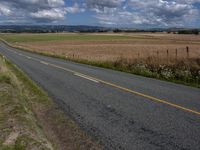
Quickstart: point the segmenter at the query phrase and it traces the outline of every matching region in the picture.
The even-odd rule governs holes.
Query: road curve
[[[5,43],[0,43],[0,53],[6,57],[20,68],[33,80],[45,90],[46,90],[59,106],[78,123],[89,134],[99,141],[103,145],[105,149],[112,150],[122,149],[129,150],[155,150],[159,149],[174,150],[184,150],[188,149],[196,150],[200,150],[200,89],[185,86],[158,80],[143,77],[106,69],[85,65],[53,58],[31,53],[8,47]]]

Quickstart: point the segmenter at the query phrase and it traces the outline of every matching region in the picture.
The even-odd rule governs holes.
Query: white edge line
[[[91,78],[91,77],[86,76],[81,74],[75,73],[73,74],[76,76],[81,77],[88,80],[92,81],[96,83],[98,83],[100,82],[96,80]]]
[[[43,61],[40,61],[40,63],[47,65],[49,65],[49,64]]]

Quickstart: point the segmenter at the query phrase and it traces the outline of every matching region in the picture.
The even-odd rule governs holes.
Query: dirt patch
[[[19,132],[11,132],[10,134],[3,144],[4,145],[14,145],[19,135]]]

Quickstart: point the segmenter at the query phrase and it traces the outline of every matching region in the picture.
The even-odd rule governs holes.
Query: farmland
[[[4,39],[12,43],[14,43],[18,46],[22,46],[33,50],[42,52],[68,56],[69,57],[75,57],[83,59],[92,60],[96,60],[103,61],[110,60],[114,61],[119,58],[134,59],[139,58],[158,57],[162,59],[167,57],[167,49],[169,54],[169,59],[172,60],[177,57],[181,59],[187,57],[186,48],[188,46],[190,50],[190,58],[200,58],[200,36],[186,35],[178,35],[156,34],[100,34],[38,34],[13,34],[9,35],[1,35]],[[176,48],[178,54],[176,55]]]
[[[151,77],[180,80],[186,82],[190,82],[195,79],[196,80],[191,82],[199,82],[200,58],[200,36],[192,35],[185,35],[169,34],[159,33],[155,34],[149,33],[141,33],[101,34],[95,34],[62,33],[58,34],[2,34],[0,37],[18,47],[50,55],[54,55],[77,61],[96,65],[115,69],[143,75]]]

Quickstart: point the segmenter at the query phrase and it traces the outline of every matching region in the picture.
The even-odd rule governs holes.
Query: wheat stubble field
[[[91,33],[93,34],[67,33],[53,33],[51,34],[1,34],[0,37],[18,47],[24,48],[29,50],[47,54],[59,56],[78,61],[97,64],[100,66],[117,69],[151,77],[180,80],[186,82],[196,82],[199,86],[200,66],[200,35],[184,35],[160,33],[128,33],[112,34],[114,33],[99,34]]]
[[[2,35],[7,41],[12,42],[19,46],[25,47],[36,51],[54,54],[70,57],[72,57],[90,60],[107,61],[115,61],[120,58],[123,58],[131,60],[138,59],[144,59],[150,57],[158,57],[160,62],[163,63],[163,59],[169,58],[171,60],[177,59],[182,59],[187,57],[186,47],[189,46],[189,58],[200,58],[200,36],[190,35],[159,34],[142,34],[136,33],[138,34],[20,34]],[[177,50],[177,56],[176,53],[176,48]],[[168,49],[168,54],[166,53]]]

